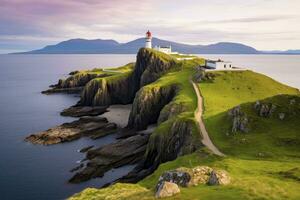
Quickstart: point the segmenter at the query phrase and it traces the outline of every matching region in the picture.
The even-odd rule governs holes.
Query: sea
[[[75,119],[70,117],[62,117],[59,113],[64,109],[76,103],[79,99],[78,95],[57,94],[49,95],[41,94],[41,91],[47,89],[49,85],[56,83],[59,79],[67,76],[70,71],[100,67],[104,68],[120,66],[129,62],[135,61],[136,55],[55,55],[0,55],[0,195],[0,200],[49,200],[64,199],[88,187],[99,187],[128,173],[134,166],[130,165],[109,171],[101,178],[94,179],[80,184],[71,184],[67,181],[73,175],[69,170],[79,165],[80,160],[84,159],[84,154],[77,152],[81,148],[92,145],[99,147],[116,141],[114,134],[97,140],[92,140],[88,138],[84,138],[68,143],[46,146],[35,145],[25,142],[24,138],[29,135]],[[198,55],[206,58],[232,61],[234,66],[247,68],[267,75],[278,81],[296,88],[300,89],[300,55]]]

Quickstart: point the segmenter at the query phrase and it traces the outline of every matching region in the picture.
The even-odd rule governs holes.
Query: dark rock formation
[[[125,176],[117,181],[124,182],[130,182],[135,183],[147,176],[151,174],[159,165],[161,163],[176,159],[178,156],[191,153],[200,148],[201,146],[200,142],[200,138],[195,138],[192,131],[196,128],[194,120],[181,120],[174,120],[168,123],[166,130],[162,133],[158,130],[152,134],[149,141],[147,145],[147,150],[141,162],[139,162],[136,168]]]
[[[153,82],[158,79],[162,75],[171,69],[173,69],[176,67],[176,63],[174,59],[171,57],[165,54],[160,53],[155,51],[143,48],[141,48],[138,53],[137,56],[136,65],[133,74],[133,86],[135,91],[138,91],[138,89],[148,84]]]
[[[95,146],[93,145],[89,146],[83,148],[79,150],[80,153],[84,153],[93,148]]]
[[[48,94],[59,93],[76,94],[80,93],[83,89],[83,87],[79,87],[67,88],[54,88],[56,87],[49,89],[41,92],[44,94]]]
[[[97,78],[106,77],[110,75],[105,73],[103,73],[99,74],[90,72],[81,72],[75,71],[70,73],[71,76],[64,80],[65,79],[60,79],[56,85],[51,85],[52,88],[42,92],[43,94],[60,93],[80,93],[83,89],[86,84],[91,80]]]
[[[115,77],[98,79],[95,79],[91,81],[86,85],[81,98],[80,105],[95,106],[103,106],[114,104],[128,104],[132,102],[134,98],[137,91],[143,86],[150,83],[155,81],[162,75],[168,71],[176,68],[176,63],[170,56],[162,54],[162,56],[155,51],[143,48],[139,50],[137,56],[137,60],[136,64],[132,73],[128,73],[120,74]]]
[[[83,117],[78,120],[69,123],[65,123],[59,126],[28,136],[25,140],[32,143],[37,144],[41,144],[48,145],[66,142],[74,140],[79,138],[83,136],[89,136],[93,138],[104,136],[113,132],[117,132],[117,128],[116,124],[108,123],[106,118],[96,117]]]
[[[137,135],[121,140],[120,140],[115,143],[106,145],[100,148],[87,151],[87,159],[90,160],[85,168],[81,171],[75,174],[70,180],[70,182],[75,183],[86,181],[92,178],[99,177],[103,177],[104,173],[113,168],[116,168],[128,164],[133,164],[141,160],[146,150],[146,145],[149,139],[149,135]]]
[[[79,166],[75,167],[69,171],[72,173],[79,170],[84,167],[84,165],[82,162]]]
[[[178,169],[164,172],[159,178],[158,182],[156,186],[157,191],[158,189],[165,181],[175,183],[180,186],[183,187],[187,187],[191,179],[191,176],[189,172],[186,172],[190,170],[189,169],[181,168]]]
[[[213,169],[207,166],[198,166],[192,169],[183,167],[177,169],[164,172],[159,178],[158,182],[156,187],[158,188],[164,181],[172,182],[182,187],[185,187],[196,186],[200,184],[207,184],[211,175],[213,171]]]
[[[242,107],[238,106],[236,107],[235,107],[228,112],[228,114],[232,119],[232,127],[231,132],[234,133],[238,132],[239,131],[244,132],[248,132],[249,130],[248,125],[248,121],[249,121],[247,116],[243,111],[242,113],[241,108]]]
[[[270,103],[266,104],[268,103],[262,103],[258,101],[257,101],[254,106],[254,108],[257,112],[258,115],[262,117],[266,117],[266,118],[270,117],[275,110],[277,106],[274,104]]]
[[[135,91],[133,90],[131,73],[127,73],[129,74],[125,74],[115,75],[118,77],[105,78],[99,79],[95,79],[89,82],[85,87],[83,91],[79,105],[88,106],[107,106],[113,104],[127,104],[131,103],[135,95]]]
[[[149,124],[156,123],[162,109],[166,105],[171,101],[176,94],[177,88],[174,84],[166,87],[144,87],[137,93],[133,103],[131,112],[129,117],[128,126],[130,128],[134,128],[138,130],[142,130],[146,129]]]
[[[107,106],[98,106],[94,107],[82,106],[84,107],[78,106],[72,106],[72,107],[65,109],[61,112],[61,115],[64,116],[78,117],[87,116],[95,116],[100,115],[106,112],[107,112]]]

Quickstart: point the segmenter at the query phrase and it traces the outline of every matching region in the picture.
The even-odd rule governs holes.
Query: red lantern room
[[[148,30],[146,34],[146,36],[147,38],[151,38],[152,36],[151,32]]]

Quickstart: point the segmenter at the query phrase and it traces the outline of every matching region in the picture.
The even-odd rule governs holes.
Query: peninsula
[[[57,92],[81,93],[80,101],[75,105],[63,111],[63,115],[81,117],[79,120],[50,129],[46,131],[28,136],[26,140],[33,143],[50,145],[74,140],[83,137],[97,139],[109,134],[117,133],[119,139],[114,143],[99,147],[88,147],[82,150],[86,155],[87,163],[74,168],[74,175],[68,180],[72,183],[78,183],[104,175],[108,170],[130,164],[136,164],[135,168],[125,176],[103,189],[89,188],[71,197],[72,200],[87,199],[151,199],[169,197],[173,199],[237,199],[299,199],[300,173],[300,94],[299,90],[282,84],[268,77],[249,70],[237,70],[232,68],[220,70],[206,70],[206,59],[193,56],[165,53],[151,48],[151,32],[146,33],[146,48],[142,48],[137,52],[136,62],[112,69],[98,69],[72,72],[67,79],[61,80],[44,93],[49,94]],[[132,104],[130,113],[126,127],[120,127],[101,116],[109,106],[117,104]],[[153,124],[155,129],[148,129]]]

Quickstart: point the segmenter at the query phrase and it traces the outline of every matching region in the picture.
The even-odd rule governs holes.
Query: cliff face
[[[137,55],[136,66],[133,73],[133,84],[136,91],[140,88],[158,79],[161,75],[165,73],[169,70],[173,68],[175,68],[176,62],[171,57],[155,51],[143,48],[141,48]]]
[[[77,73],[71,76],[64,80],[65,79],[60,79],[57,85],[54,86],[57,88],[67,88],[82,87],[86,85],[87,83],[93,79],[103,77],[105,77],[109,75],[107,74],[86,73],[82,72],[83,73]]]
[[[137,55],[137,61],[133,70],[132,73],[127,73],[115,75],[108,77],[94,79],[87,84],[84,89],[80,103],[82,105],[91,105],[104,106],[112,104],[127,104],[133,102],[136,93],[141,87],[157,80],[163,74],[172,69],[176,67],[176,62],[169,56],[150,49],[141,48]]]
[[[128,128],[134,128],[138,130],[142,130],[147,128],[147,125],[151,124],[156,123],[161,111],[165,105],[167,105],[173,98],[176,94],[177,88],[176,84],[163,87],[148,87],[146,86],[140,89],[135,98],[132,107],[128,123]]]
[[[178,156],[194,152],[197,149],[201,146],[199,138],[195,139],[195,132],[199,136],[197,131],[196,126],[194,121],[190,119],[186,120],[176,119],[166,123],[162,128],[159,127],[151,136],[148,144],[146,153],[144,156],[144,160],[142,166],[143,169],[147,169],[150,173],[157,168],[159,164],[165,162],[176,159]]]
[[[117,77],[98,78],[91,81],[86,85],[81,96],[80,105],[89,106],[105,106],[113,104],[126,104],[131,103],[134,96],[134,92],[131,86],[131,73],[126,74],[121,74]]]

